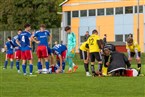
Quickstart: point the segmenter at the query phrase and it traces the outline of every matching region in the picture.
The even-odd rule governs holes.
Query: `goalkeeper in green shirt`
[[[66,31],[68,35],[67,36],[67,61],[69,65],[69,68],[68,73],[71,73],[72,72],[72,68],[73,68],[73,72],[77,72],[76,71],[78,68],[78,66],[73,63],[72,59],[74,58],[75,54],[76,41],[76,37],[74,33],[70,31],[72,30],[71,29],[68,25],[66,28],[65,26],[65,31]]]

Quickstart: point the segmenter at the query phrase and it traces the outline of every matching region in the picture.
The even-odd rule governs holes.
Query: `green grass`
[[[0,54],[0,97],[145,97],[145,77],[95,77],[86,77],[85,74],[82,61],[79,60],[79,56],[76,56],[74,62],[78,64],[79,65],[79,69],[76,73],[68,74],[61,74],[37,75],[37,77],[32,77],[24,76],[21,74],[17,74],[17,72],[15,68],[12,70],[9,69],[10,65],[7,70],[2,70],[2,68],[4,60],[4,54]],[[145,73],[145,54],[143,54],[142,59],[143,73]],[[37,60],[35,56],[34,65],[35,66],[34,71],[36,71],[36,64]],[[134,68],[137,65],[133,65]],[[135,64],[134,62],[131,64]]]

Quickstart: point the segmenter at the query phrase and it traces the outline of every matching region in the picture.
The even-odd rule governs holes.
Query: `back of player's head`
[[[45,28],[46,28],[46,25],[45,24],[41,24],[40,27]]]
[[[10,40],[11,40],[11,36],[6,37]]]
[[[98,31],[97,30],[93,30],[92,33],[93,34],[98,34]]]
[[[25,24],[24,27],[25,28],[31,27],[31,25],[29,24]]]
[[[106,44],[103,49],[104,52],[106,49],[107,49],[111,51],[116,51],[116,49],[114,45],[112,44]]]
[[[70,26],[66,26],[65,29],[65,31],[67,31],[71,29],[71,27]]]
[[[127,39],[127,43],[133,43],[133,38],[132,37],[128,37]]]
[[[22,31],[22,29],[18,29],[18,31]]]

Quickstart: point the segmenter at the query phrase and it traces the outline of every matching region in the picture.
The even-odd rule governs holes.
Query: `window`
[[[81,17],[86,17],[87,15],[87,10],[81,10],[80,13],[81,13]]]
[[[97,15],[100,16],[104,15],[104,9],[98,9],[98,11]]]
[[[123,7],[117,7],[115,11],[115,13],[116,15],[123,14]]]
[[[114,9],[112,8],[107,8],[106,11],[106,15],[113,15],[114,13]]]
[[[91,9],[90,11],[89,9],[89,16],[96,16],[96,10],[95,9]]]
[[[139,12],[139,13],[143,13],[143,6],[139,6]],[[137,13],[137,9],[138,7],[136,5],[135,7],[135,13]]]
[[[72,17],[79,17],[79,12],[77,11],[72,11]]]
[[[115,35],[115,41],[118,42],[123,42],[123,35]]]
[[[67,13],[67,25],[71,25],[71,12],[69,10]]]
[[[125,14],[129,14],[133,13],[133,6],[128,6],[130,7],[125,7]]]
[[[128,36],[128,34],[125,34],[125,42],[127,40]]]

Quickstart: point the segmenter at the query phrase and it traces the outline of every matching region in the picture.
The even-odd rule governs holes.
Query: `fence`
[[[13,36],[17,35],[17,31],[0,31],[0,49],[4,47],[6,40],[7,42],[7,38],[8,36],[15,37]],[[61,28],[51,28],[53,29],[49,29],[47,30],[51,33],[52,37],[52,41],[51,46],[53,45],[55,41],[58,41],[58,43],[61,43]],[[35,31],[35,30],[34,29],[34,31]]]

